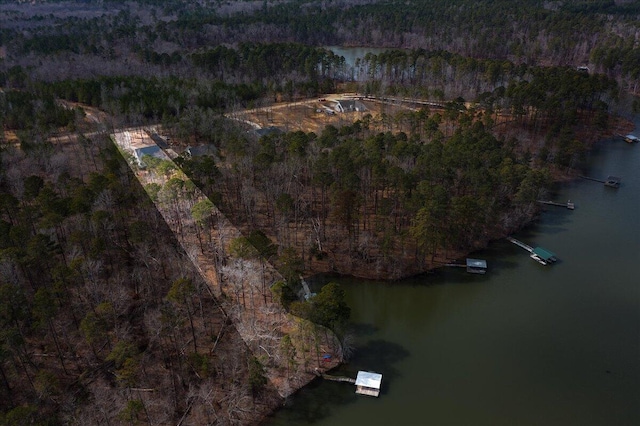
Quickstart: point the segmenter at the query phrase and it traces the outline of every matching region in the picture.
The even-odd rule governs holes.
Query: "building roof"
[[[155,143],[161,148],[163,149],[167,149],[169,147],[166,139],[156,133],[151,133],[150,136]]]
[[[136,148],[135,147],[134,151],[137,155],[141,157],[143,155],[152,155],[160,151],[160,147],[154,144],[154,145],[145,146]]]
[[[275,126],[271,126],[263,128],[255,129],[252,131],[258,136],[264,136],[272,134],[278,134],[283,133],[282,130]]]
[[[380,389],[382,378],[382,374],[364,371],[359,371],[356,379],[355,386],[362,386],[376,389]]]
[[[206,145],[194,146],[190,146],[185,149],[185,153],[186,152],[193,157],[200,156],[217,156],[218,152],[217,148],[211,144]]]
[[[467,257],[466,262],[467,267],[477,268],[481,268],[485,269],[487,268],[487,264],[486,260],[468,258]]]
[[[350,111],[366,111],[367,109],[365,105],[358,100],[342,99],[336,101],[336,105],[335,109],[341,112]]]
[[[147,156],[154,157],[162,159],[168,159],[169,157],[158,146],[154,144],[154,145],[138,147],[133,150],[134,155],[136,158],[138,163],[141,167],[145,167],[144,161],[144,157]]]
[[[537,248],[534,248],[532,253],[533,253],[542,259],[542,260],[547,261],[554,260],[556,255],[553,253],[547,250],[540,247],[535,247]]]

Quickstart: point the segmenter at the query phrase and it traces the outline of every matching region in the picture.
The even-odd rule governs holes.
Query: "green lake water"
[[[359,369],[383,373],[382,393],[378,399],[354,394],[354,385],[318,380],[294,395],[266,424],[271,425],[581,425],[640,425],[640,191],[640,145],[617,141],[603,141],[588,155],[589,175],[605,178],[609,173],[623,177],[620,189],[612,189],[586,179],[560,185],[555,200],[576,202],[575,212],[551,206],[534,225],[514,237],[531,245],[539,245],[558,254],[559,263],[545,267],[531,260],[526,251],[506,241],[495,242],[485,250],[471,256],[488,260],[489,270],[486,276],[469,275],[462,269],[447,269],[428,276],[397,282],[375,282],[343,278],[337,280],[345,287],[352,314],[357,353],[339,372],[354,377]]]

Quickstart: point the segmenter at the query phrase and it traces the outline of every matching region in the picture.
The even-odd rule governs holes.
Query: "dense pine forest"
[[[328,286],[310,303],[298,297],[300,275],[327,272],[391,279],[419,274],[525,226],[539,214],[539,201],[552,191],[554,181],[578,175],[584,154],[599,137],[626,130],[620,111],[640,111],[640,5],[633,0],[397,1],[356,0],[220,1],[140,0],[129,2],[103,0],[0,2],[0,424],[255,424],[282,401],[263,370],[267,364],[280,365],[283,381],[313,362],[333,332],[348,355],[348,310],[339,285]],[[282,275],[263,296],[282,305],[301,331],[304,317],[326,328],[275,336],[277,352],[257,355],[247,346],[224,309],[235,302],[214,297],[150,198],[108,135],[117,129],[160,127],[176,154],[172,161],[149,161],[144,173],[169,177],[176,165],[244,235],[226,249],[230,257],[215,260],[226,267],[255,252]],[[312,131],[294,119],[284,128],[260,136],[239,117],[251,110],[269,113],[271,107],[314,100],[310,114],[327,115],[325,96],[347,92],[367,105],[367,110]],[[351,64],[331,50],[331,46],[383,47]],[[186,147],[207,146],[211,155],[191,156]]]

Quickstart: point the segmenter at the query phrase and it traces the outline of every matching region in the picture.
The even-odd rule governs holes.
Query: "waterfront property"
[[[355,382],[356,388],[356,393],[366,395],[378,397],[379,396],[382,378],[382,374],[364,371],[359,371]]]

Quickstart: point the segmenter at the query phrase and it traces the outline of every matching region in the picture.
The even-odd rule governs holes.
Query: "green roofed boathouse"
[[[530,257],[535,260],[544,265],[557,261],[556,255],[549,251],[540,247],[534,247],[531,253]]]

